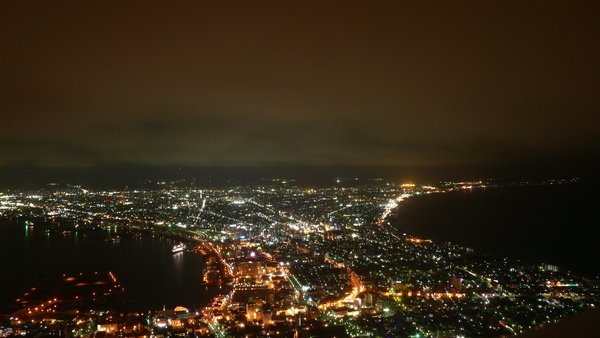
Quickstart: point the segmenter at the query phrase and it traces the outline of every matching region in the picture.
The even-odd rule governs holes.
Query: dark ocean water
[[[105,242],[100,240],[85,240],[74,234],[47,233],[42,226],[27,228],[21,223],[17,224],[4,221],[0,221],[0,255],[3,263],[0,272],[0,313],[8,311],[15,298],[46,278],[57,277],[64,273],[90,272],[97,271],[113,271],[127,291],[127,296],[131,302],[123,306],[128,310],[162,309],[164,304],[168,309],[177,305],[190,306],[197,306],[208,302],[207,290],[200,284],[203,274],[204,259],[201,255],[192,253],[173,255],[171,251],[173,240],[149,236],[137,239],[124,238],[118,243]]]
[[[594,182],[572,184],[537,186],[495,188],[416,197],[401,204],[393,221],[400,230],[412,234],[430,238],[439,241],[448,241],[470,247],[484,253],[514,258],[530,263],[546,262],[559,265],[563,269],[586,274],[600,275],[600,264],[598,260],[598,251],[600,247],[600,184]]]

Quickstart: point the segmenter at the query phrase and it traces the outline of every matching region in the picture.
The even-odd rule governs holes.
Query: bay
[[[103,272],[112,271],[117,277],[121,285],[125,287],[128,301],[123,308],[127,310],[155,310],[177,306],[198,307],[210,301],[210,296],[219,290],[207,290],[201,283],[203,275],[204,259],[200,254],[188,252],[174,255],[171,252],[174,240],[149,235],[139,238],[123,238],[117,243],[86,239],[80,234],[74,233],[66,234],[46,231],[45,227],[39,226],[27,227],[23,224],[4,220],[0,222],[0,256],[3,262],[0,274],[0,313],[9,311],[17,297],[46,278],[56,278],[64,273],[71,274],[82,272]]]
[[[596,181],[583,183],[536,186],[517,186],[458,192],[414,197],[401,204],[397,210],[393,223],[400,231],[419,236],[430,238],[436,241],[446,241],[472,248],[482,253],[519,259],[527,263],[537,264],[542,262],[559,265],[563,269],[590,275],[600,275],[600,266],[597,262],[597,255],[600,244],[600,186]]]

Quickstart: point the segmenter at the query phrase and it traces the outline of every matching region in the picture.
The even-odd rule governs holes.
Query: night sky
[[[600,12],[593,2],[575,1],[437,1],[391,2],[367,1],[260,1],[128,2],[3,1],[0,5],[0,167],[88,168],[124,165],[142,167],[251,167],[288,166],[385,168],[455,167],[510,167],[517,164],[522,168],[561,167],[595,170],[600,153],[600,47]]]

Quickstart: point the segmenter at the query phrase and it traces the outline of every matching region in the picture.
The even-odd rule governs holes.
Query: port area
[[[202,284],[206,286],[223,286],[225,285],[230,286],[233,280],[233,269],[230,263],[226,262],[221,254],[221,248],[208,241],[204,241],[194,245],[191,251],[205,256],[206,262],[204,269],[204,274]]]
[[[84,272],[75,274],[64,274],[54,278],[46,279],[26,292],[16,299],[11,317],[27,319],[44,318],[61,315],[65,313],[90,309],[117,308],[126,302],[125,290],[112,272]]]

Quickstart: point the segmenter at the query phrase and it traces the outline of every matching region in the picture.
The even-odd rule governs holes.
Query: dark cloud
[[[0,102],[0,164],[24,162],[45,166],[88,166],[120,164],[184,166],[254,166],[269,165],[352,166],[487,165],[543,161],[548,164],[598,156],[600,67],[597,39],[600,30],[593,2],[418,2],[412,3],[351,1],[337,2],[200,2],[168,4],[160,2],[6,2],[0,5],[0,41],[1,45]]]

